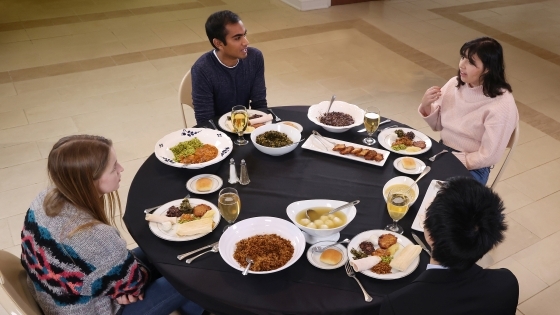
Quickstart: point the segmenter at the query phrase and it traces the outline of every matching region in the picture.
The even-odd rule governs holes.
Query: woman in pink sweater
[[[433,86],[427,90],[418,109],[420,114],[434,131],[441,131],[441,137],[442,143],[452,149],[454,154],[480,183],[486,184],[491,166],[499,162],[518,120],[518,112],[512,93],[511,86],[505,80],[503,53],[501,45],[494,39],[487,37],[482,37],[466,43],[461,47],[458,75],[452,78],[442,87]]]

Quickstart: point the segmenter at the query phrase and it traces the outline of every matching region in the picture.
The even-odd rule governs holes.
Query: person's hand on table
[[[424,95],[422,99],[421,106],[421,110],[424,114],[428,114],[432,111],[431,110],[427,110],[433,102],[435,102],[440,96],[441,98],[441,88],[437,86],[433,86],[429,88],[428,88]]]
[[[127,305],[138,301],[139,300],[143,300],[143,294],[141,294],[138,296],[137,297],[130,294],[125,294],[127,295],[123,295],[116,298],[117,302],[122,305]]]

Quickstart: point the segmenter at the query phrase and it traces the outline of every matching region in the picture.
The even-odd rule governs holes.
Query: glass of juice
[[[221,215],[229,224],[224,228],[224,231],[232,225],[235,221],[239,215],[240,211],[241,204],[239,196],[237,190],[231,187],[227,187],[222,189],[219,193],[218,208]]]
[[[396,233],[402,234],[404,230],[397,222],[405,216],[409,209],[410,203],[413,199],[411,193],[413,190],[411,189],[400,187],[389,189],[387,196],[387,207],[389,215],[393,220],[393,222],[385,227],[385,229]]]
[[[376,143],[376,140],[372,137],[374,132],[377,130],[380,122],[380,112],[378,108],[373,106],[366,108],[364,115],[364,125],[368,136],[362,141],[368,145],[372,145]]]
[[[238,134],[238,139],[234,141],[235,144],[240,145],[245,145],[249,142],[243,136],[246,129],[248,125],[249,118],[247,110],[245,106],[237,105],[232,108],[231,121],[234,132]]]

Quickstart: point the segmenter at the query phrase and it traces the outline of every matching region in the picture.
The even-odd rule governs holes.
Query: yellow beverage
[[[220,212],[222,216],[226,221],[230,223],[234,222],[237,218],[240,212],[241,203],[239,196],[233,193],[226,193],[219,196],[218,207]]]
[[[232,117],[232,121],[233,131],[236,133],[243,133],[245,130],[248,124],[248,116],[246,111],[237,111],[233,113]]]
[[[368,133],[372,133],[376,131],[378,128],[380,122],[380,118],[379,114],[375,113],[369,112],[364,115],[364,124],[365,128]]]
[[[396,193],[388,195],[387,206],[388,212],[390,216],[393,220],[397,221],[403,218],[406,214],[409,208],[409,199],[407,195],[400,193]]]

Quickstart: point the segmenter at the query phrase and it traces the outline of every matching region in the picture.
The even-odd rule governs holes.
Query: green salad
[[[194,154],[196,150],[197,149],[203,146],[203,143],[196,137],[188,141],[181,142],[174,146],[170,148],[174,155],[174,160],[179,163],[181,159],[187,156]]]

